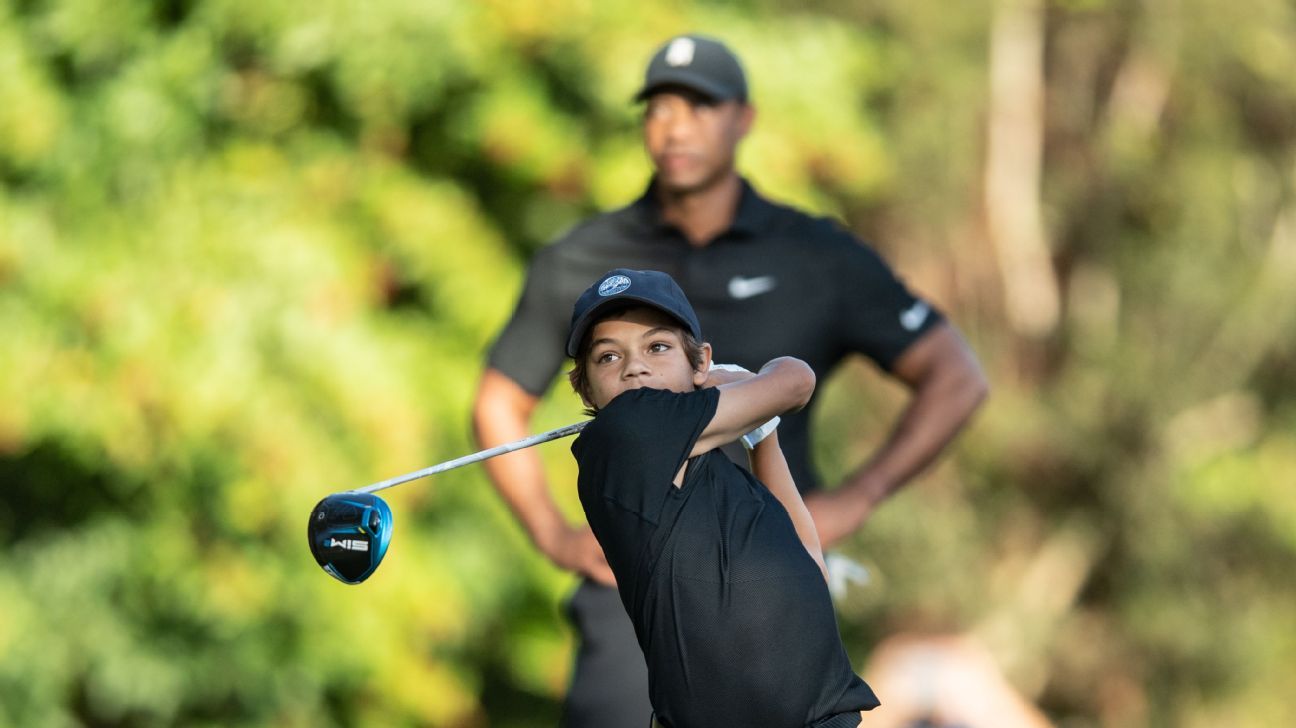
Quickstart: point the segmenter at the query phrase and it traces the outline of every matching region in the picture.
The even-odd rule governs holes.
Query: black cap
[[[662,272],[649,270],[645,271],[619,268],[607,272],[581,294],[574,305],[567,347],[567,355],[574,358],[583,337],[599,313],[613,306],[622,307],[628,304],[639,304],[659,310],[675,318],[697,339],[701,340],[701,328],[695,313],[683,292],[670,276]]]
[[[656,52],[648,65],[643,86],[634,98],[640,102],[662,87],[677,86],[688,88],[717,101],[747,101],[747,84],[744,72],[736,56],[721,41],[701,35],[683,35],[671,39]]]

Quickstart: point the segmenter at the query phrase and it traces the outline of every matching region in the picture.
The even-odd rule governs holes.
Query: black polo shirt
[[[680,231],[664,222],[651,187],[632,205],[588,220],[534,255],[516,311],[490,351],[489,364],[538,397],[543,394],[565,362],[564,347],[574,301],[599,275],[614,267],[661,270],[674,277],[692,303],[717,362],[738,364],[754,371],[775,356],[793,356],[807,362],[822,381],[843,358],[852,353],[864,354],[886,371],[906,348],[942,319],[940,312],[908,291],[876,253],[831,219],[812,216],[762,198],[745,180],[733,226],[703,247],[692,246]],[[816,398],[806,408],[782,418],[780,440],[795,481],[802,492],[820,485],[810,460],[809,426]],[[741,450],[733,451],[742,463]]]
[[[823,575],[801,542],[788,513],[764,485],[715,449],[690,461],[680,488],[672,481],[716,411],[720,393],[714,388],[685,393],[643,388],[622,393],[602,409],[571,446],[579,465],[578,490],[587,518],[617,578],[618,590],[647,661],[650,700],[659,718],[670,728],[858,726],[859,712],[879,705],[873,692],[853,671],[837,629],[832,603]]]

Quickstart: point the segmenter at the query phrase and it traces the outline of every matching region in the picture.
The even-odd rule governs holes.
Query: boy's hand
[[[775,432],[781,421],[780,417],[776,416],[761,426],[740,438],[743,445],[749,452]]]
[[[702,382],[714,386],[721,394],[714,415],[694,444],[691,455],[699,455],[724,446],[749,433],[777,415],[798,410],[806,406],[813,396],[816,378],[812,369],[804,362],[792,357],[777,357],[764,364],[757,374],[728,371],[723,366],[707,372],[708,378]]]
[[[704,383],[703,388],[718,386],[751,378],[757,375],[738,365],[730,364],[719,364],[712,361],[708,373],[708,380]],[[749,451],[775,431],[780,422],[780,418],[776,416],[758,428],[744,435],[741,439],[744,448]]]
[[[708,379],[701,387],[709,388],[746,380],[757,375],[740,366],[731,364],[718,364],[712,361],[708,374]]]

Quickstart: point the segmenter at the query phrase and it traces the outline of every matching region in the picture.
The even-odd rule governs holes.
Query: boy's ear
[[[696,388],[701,388],[708,378],[710,368],[712,361],[712,346],[708,343],[701,343],[701,350],[702,355],[699,367],[693,374],[693,381]]]

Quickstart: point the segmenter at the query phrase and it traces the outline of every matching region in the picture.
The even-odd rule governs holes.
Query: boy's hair
[[[592,345],[591,334],[595,325],[602,320],[621,317],[638,306],[628,306],[609,311],[591,323],[580,343],[573,359],[574,363],[572,368],[568,373],[568,379],[574,391],[587,403],[591,401],[586,360]],[[702,342],[680,324],[673,322],[669,327],[678,334],[685,354],[691,367],[696,371],[700,369],[704,360],[704,351]],[[598,413],[598,408],[591,404],[584,413],[592,416]]]

